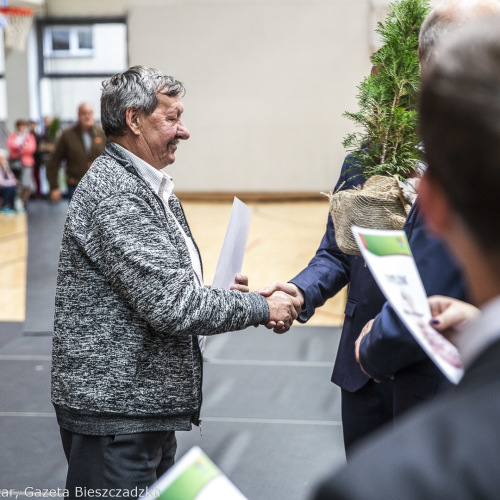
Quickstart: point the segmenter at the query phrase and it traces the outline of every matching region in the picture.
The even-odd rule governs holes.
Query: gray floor
[[[339,329],[297,326],[281,337],[261,327],[209,338],[205,352],[204,379],[204,400],[202,412],[202,436],[199,429],[178,433],[178,458],[195,445],[200,446],[250,500],[306,499],[319,478],[344,462],[340,409],[340,392],[330,381],[331,369],[339,338]],[[50,360],[54,289],[59,245],[66,204],[52,205],[45,202],[31,203],[28,211],[29,231],[29,244],[26,323],[0,323],[0,444],[0,489],[12,489],[23,499],[26,488],[64,488],[66,465],[59,439],[58,428],[50,400]]]

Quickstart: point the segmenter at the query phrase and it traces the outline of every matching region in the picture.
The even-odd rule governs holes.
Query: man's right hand
[[[266,327],[270,329],[272,328],[275,333],[284,333],[289,330],[294,320],[298,317],[297,308],[300,312],[300,305],[297,299],[280,290],[273,293],[273,294],[266,298],[270,311],[270,319]]]
[[[294,321],[300,313],[305,300],[302,291],[295,285],[291,283],[274,282],[263,289],[259,291],[266,299],[270,308],[271,313],[269,322],[266,324],[266,328],[271,329],[276,333],[282,334],[288,331]],[[281,305],[281,314],[283,311],[283,306],[290,306],[293,308],[289,311],[289,317],[280,317],[280,315],[273,315],[273,311],[272,307],[276,307],[275,303]]]
[[[51,201],[56,202],[60,202],[62,198],[60,189],[52,189],[50,192],[50,197]]]

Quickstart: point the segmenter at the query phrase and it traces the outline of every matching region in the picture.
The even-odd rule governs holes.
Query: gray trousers
[[[159,477],[174,464],[175,455],[177,444],[174,431],[150,432],[109,436],[92,436],[73,433],[61,428],[60,430],[64,450],[68,463],[68,471],[66,487],[69,493],[69,499],[84,498],[89,496],[84,490],[99,490],[100,497],[105,498],[106,490],[116,490],[106,493],[108,497],[123,497],[134,498],[135,488],[142,489],[148,487]],[[122,493],[118,495],[117,489],[121,489]],[[91,493],[95,498],[97,493]]]

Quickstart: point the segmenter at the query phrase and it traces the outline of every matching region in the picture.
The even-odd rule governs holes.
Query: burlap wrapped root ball
[[[335,193],[326,194],[330,202],[329,208],[335,230],[336,242],[342,252],[352,255],[361,255],[351,229],[352,225],[373,229],[382,229],[389,230],[402,229],[411,205],[407,203],[400,188],[396,177],[380,176],[373,176],[368,178],[363,187],[346,190],[340,190]]]

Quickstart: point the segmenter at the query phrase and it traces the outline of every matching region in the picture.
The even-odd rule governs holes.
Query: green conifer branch
[[[429,0],[401,0],[390,5],[390,11],[384,23],[379,23],[376,31],[381,36],[382,46],[373,57],[373,63],[379,72],[365,78],[358,87],[358,98],[359,112],[347,112],[342,115],[353,121],[359,130],[349,134],[344,138],[343,145],[352,155],[351,162],[360,165],[366,177],[374,175],[396,175],[402,179],[408,177],[418,166],[422,160],[422,152],[418,145],[420,141],[417,130],[417,97],[420,86],[420,70],[418,58],[418,37],[421,25],[430,10]]]

